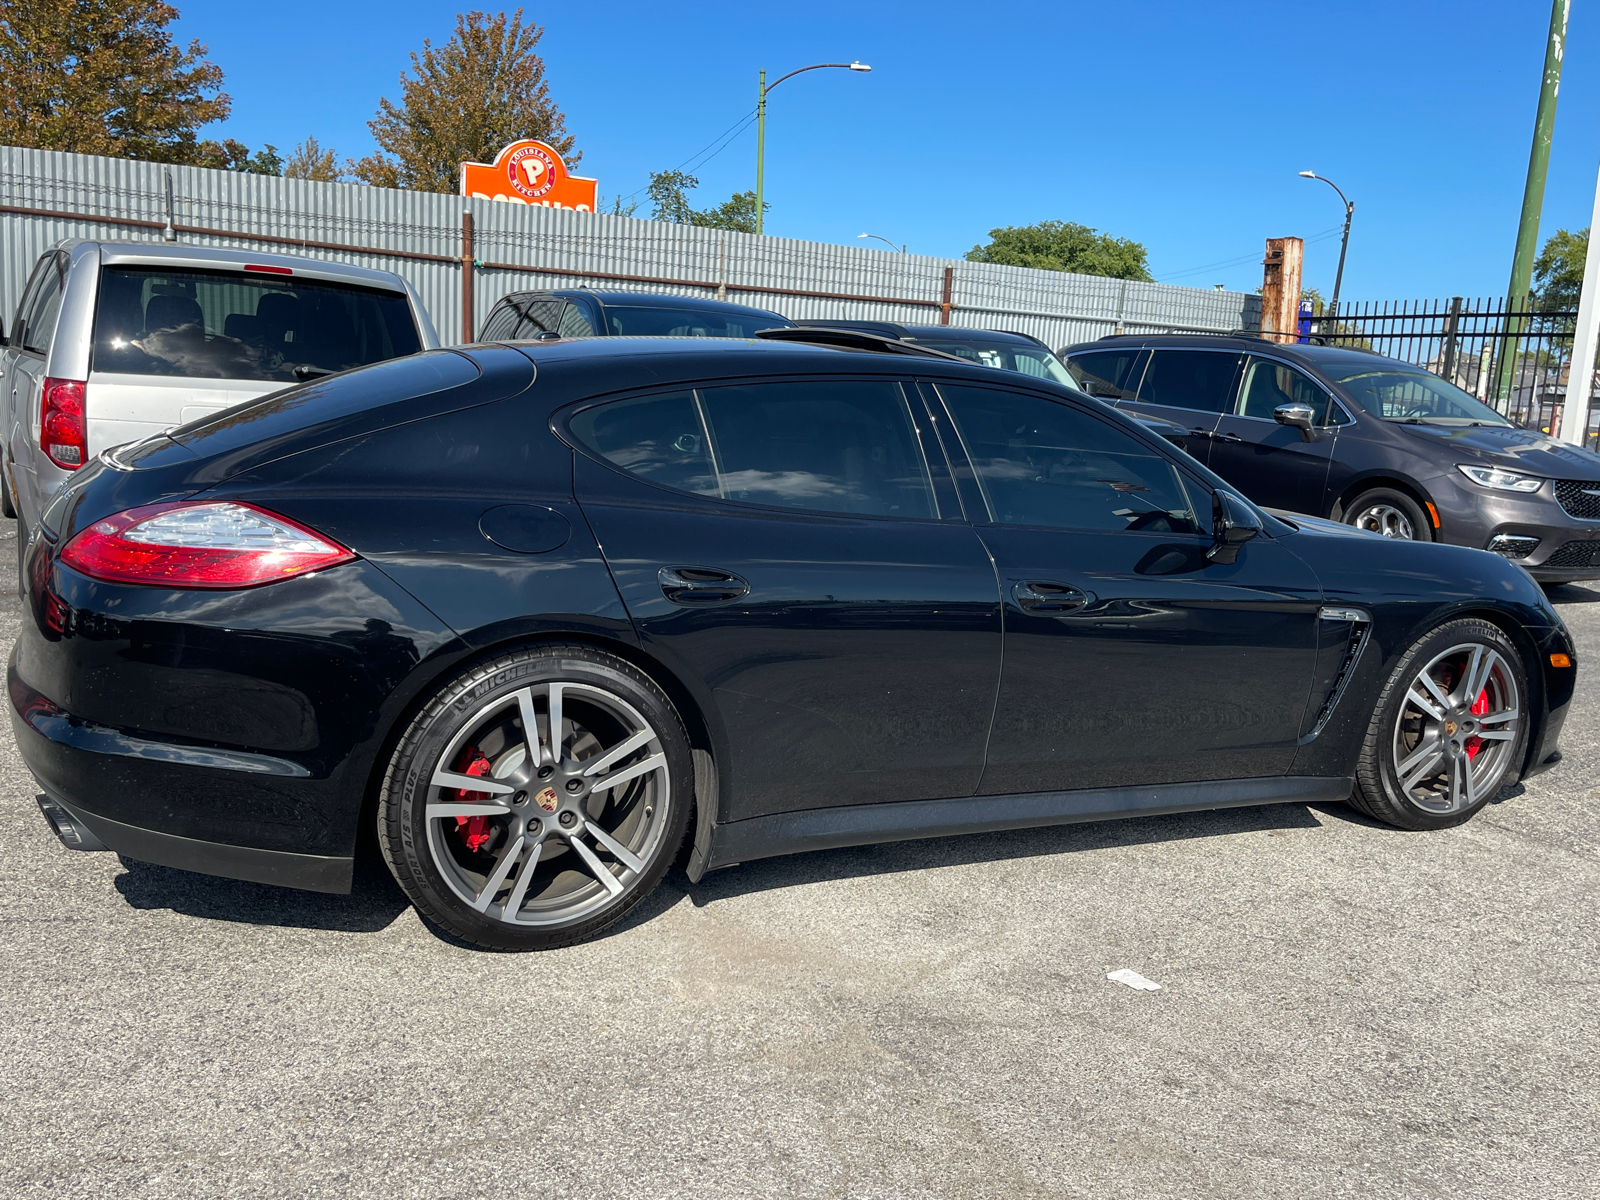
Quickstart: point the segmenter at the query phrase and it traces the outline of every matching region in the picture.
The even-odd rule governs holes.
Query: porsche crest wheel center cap
[[[547,787],[535,794],[534,799],[536,804],[545,811],[551,813],[555,812],[558,806],[558,797],[556,791],[552,788]]]
[[[1448,719],[1445,723],[1444,730],[1447,737],[1454,737],[1458,731],[1458,726],[1456,721]]]

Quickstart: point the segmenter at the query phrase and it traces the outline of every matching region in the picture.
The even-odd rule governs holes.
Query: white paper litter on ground
[[[1107,973],[1107,980],[1124,984],[1136,990],[1152,991],[1161,990],[1161,985],[1150,980],[1138,973],[1130,969],[1122,969]]]

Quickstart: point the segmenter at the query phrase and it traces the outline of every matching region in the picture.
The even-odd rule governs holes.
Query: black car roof
[[[873,320],[830,319],[800,319],[795,322],[801,328],[856,329],[880,334],[884,336],[914,341],[941,340],[978,344],[985,343],[1043,347],[1045,344],[1031,336],[1007,331],[938,325],[913,325]]]
[[[835,345],[757,339],[611,336],[607,337],[509,343],[533,361],[545,382],[569,379],[588,394],[708,378],[839,373],[882,375],[897,378],[933,375],[1042,390],[1083,401],[1082,394],[1046,380],[938,356],[908,356]],[[604,387],[595,387],[595,375],[605,375]]]
[[[576,289],[532,290],[512,293],[502,298],[501,302],[541,297],[566,299],[571,298],[590,297],[605,305],[620,307],[645,306],[657,308],[749,314],[784,319],[781,314],[768,310],[707,298],[643,292],[609,291],[581,288]]]

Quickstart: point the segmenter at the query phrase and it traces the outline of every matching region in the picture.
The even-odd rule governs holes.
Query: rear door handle
[[[1091,598],[1087,593],[1070,585],[1049,581],[1022,581],[1013,585],[1013,595],[1019,607],[1025,611],[1046,614],[1059,614],[1074,611],[1087,605]]]
[[[1208,438],[1214,436],[1211,430],[1200,428],[1191,428],[1188,432],[1189,436]]]
[[[1235,435],[1223,433],[1212,433],[1210,436],[1219,441],[1234,443],[1242,443],[1245,439]]]
[[[674,603],[691,606],[701,606],[725,603],[746,596],[750,589],[748,582],[738,575],[720,569],[703,567],[664,567],[657,573],[661,589],[668,600]]]

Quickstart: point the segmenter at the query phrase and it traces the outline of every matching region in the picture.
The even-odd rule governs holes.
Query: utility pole
[[[1542,80],[1526,182],[1506,300],[1507,312],[1494,396],[1497,400],[1509,397],[1514,376],[1518,336],[1523,330],[1524,320],[1516,315],[1525,309],[1531,282],[1532,267],[1536,251],[1570,7],[1570,0],[1553,0]]]
[[[837,68],[863,73],[870,73],[871,67],[858,61],[847,63],[833,63],[815,64],[792,71],[778,79],[769,87],[766,82],[766,71],[762,68],[759,73],[757,119],[758,139],[756,181],[756,231],[758,235],[764,233],[764,157],[765,123],[768,93],[786,80],[804,72],[819,69]]]
[[[1562,440],[1581,446],[1587,441],[1591,391],[1600,332],[1600,179],[1597,179],[1596,193],[1572,353],[1569,370],[1560,436]]]
[[[1298,330],[1299,301],[1302,285],[1303,239],[1291,237],[1266,239],[1261,304],[1261,328],[1263,332],[1285,334],[1289,336],[1272,340],[1293,343]]]

